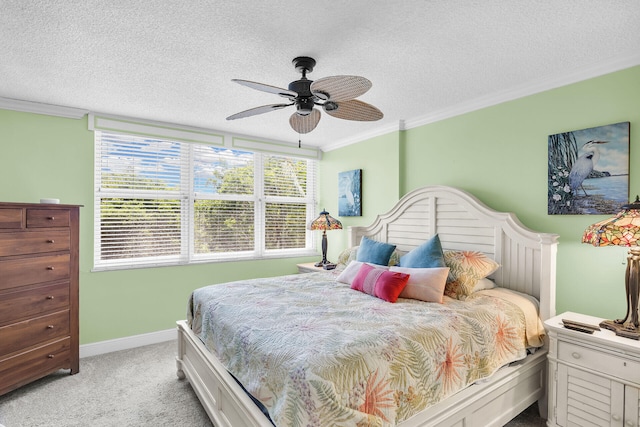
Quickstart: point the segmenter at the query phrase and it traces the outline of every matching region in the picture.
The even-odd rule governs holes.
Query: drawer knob
[[[52,359],[56,356],[54,354],[50,354],[47,356],[49,359]]]
[[[48,239],[47,242],[47,243],[51,244],[56,242],[52,239]]]
[[[577,352],[573,352],[572,355],[572,357],[576,359],[580,359],[581,357],[580,353]]]
[[[50,295],[45,298],[48,300],[53,300],[55,297],[52,295]]]
[[[625,424],[626,425],[630,427],[634,427],[634,425],[635,425],[633,421],[629,420],[627,420]]]
[[[612,417],[613,420],[616,421],[620,421],[621,419],[621,417],[619,415],[615,414],[613,414]]]
[[[51,216],[47,217],[47,220],[55,220],[55,217],[54,216]]]
[[[46,269],[49,270],[54,270],[54,266],[47,266]]]
[[[47,329],[54,329],[54,325],[47,325]]]

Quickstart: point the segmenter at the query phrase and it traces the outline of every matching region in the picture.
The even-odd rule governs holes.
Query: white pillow
[[[336,279],[336,281],[344,283],[351,285],[358,272],[360,268],[365,262],[363,262],[352,260],[354,261],[350,261],[344,269]],[[375,268],[387,270],[390,268],[385,266],[370,263],[365,263],[367,264]]]
[[[474,285],[473,292],[476,292],[481,290],[490,289],[492,289],[496,287],[496,286],[495,282],[487,278],[481,278],[483,279],[479,279],[475,286]]]
[[[449,267],[423,268],[411,268],[391,266],[388,271],[405,273],[410,275],[408,283],[401,293],[399,297],[424,301],[442,303],[444,292],[449,271]]]

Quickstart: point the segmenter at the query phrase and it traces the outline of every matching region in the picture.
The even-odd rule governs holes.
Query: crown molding
[[[510,101],[554,89],[640,65],[640,54],[628,56],[616,57],[580,71],[537,80],[521,86],[482,97],[447,108],[422,116],[410,119],[400,120],[397,126],[390,126],[374,129],[367,133],[360,134],[352,138],[344,139],[321,148],[325,152],[344,147],[395,131],[402,131],[418,127]]]
[[[0,97],[0,109],[4,109],[25,112],[62,117],[76,119],[82,119],[89,111],[87,110],[50,104]]]
[[[394,132],[405,130],[405,122],[399,119],[398,123],[373,129],[369,132],[361,133],[350,138],[343,139],[331,144],[325,145],[319,148],[324,152],[326,152],[341,148],[379,136],[382,136]]]
[[[553,77],[541,79],[504,91],[497,92],[488,96],[480,97],[470,101],[420,117],[405,121],[405,128],[410,129],[432,123],[517,99],[565,86],[640,65],[640,54],[636,55],[614,58],[609,61],[603,61],[597,65],[575,72]]]

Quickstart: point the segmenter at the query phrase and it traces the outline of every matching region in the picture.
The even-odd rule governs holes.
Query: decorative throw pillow
[[[427,268],[446,267],[443,252],[438,234],[436,234],[430,239],[400,258],[400,266],[410,268]]]
[[[343,283],[351,285],[359,270],[361,266],[366,263],[353,260],[349,263],[336,279],[336,281]],[[389,267],[371,264],[369,264],[373,267],[382,269],[387,270]]]
[[[367,264],[363,264],[360,268],[352,283],[351,288],[368,294],[392,303],[396,302],[401,292],[406,286],[410,275],[398,272],[392,272],[385,269],[375,268]]]
[[[355,260],[359,246],[353,246],[342,251],[339,255],[337,261],[337,265],[345,267],[349,265],[351,261]]]
[[[338,268],[342,269],[346,267],[352,261],[356,260],[358,250],[360,246],[353,246],[342,251],[339,255],[337,261]],[[392,253],[388,263],[389,266],[399,265],[401,256],[400,252],[396,248]]]
[[[392,254],[396,247],[397,246],[386,243],[373,240],[363,236],[357,253],[356,260],[358,261],[387,266],[388,265]]]
[[[496,285],[494,281],[490,279],[486,278],[481,278],[483,279],[479,279],[473,289],[473,292],[476,292],[482,290],[488,289],[492,289],[496,287]]]
[[[400,298],[414,299],[429,302],[433,302],[442,303],[446,283],[449,271],[449,267],[425,268],[409,268],[393,266],[389,268],[389,272],[399,272],[407,274],[410,276],[406,286],[399,295]]]
[[[494,272],[499,268],[499,264],[482,253],[475,251],[444,251],[445,264],[450,268],[449,276],[445,290],[446,294],[454,298],[461,299],[473,293],[475,286],[479,280],[488,276]]]

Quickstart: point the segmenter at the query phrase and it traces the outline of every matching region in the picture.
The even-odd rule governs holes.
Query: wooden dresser
[[[79,372],[79,327],[78,323],[79,267],[79,206],[72,205],[0,203],[0,395],[8,392],[60,369],[70,369],[71,375]]]

